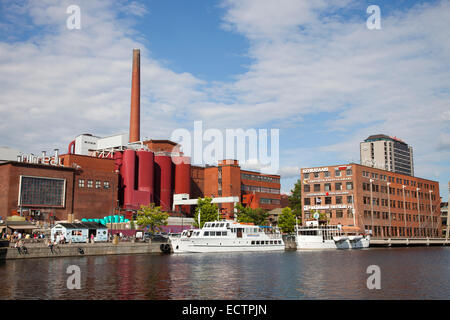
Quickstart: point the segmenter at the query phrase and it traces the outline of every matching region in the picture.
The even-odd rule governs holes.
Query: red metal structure
[[[156,197],[155,202],[160,206],[163,211],[167,211],[171,210],[172,200],[172,160],[170,156],[166,155],[155,155],[155,179],[156,191],[155,195]]]

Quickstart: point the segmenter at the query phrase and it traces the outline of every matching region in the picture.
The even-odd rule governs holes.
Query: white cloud
[[[143,44],[136,41],[130,36],[134,31],[127,20],[120,20],[114,3],[91,1],[78,1],[81,11],[81,30],[67,30],[66,25],[67,14],[65,10],[71,1],[28,1],[21,8],[24,21],[27,14],[35,25],[43,28],[36,36],[24,41],[0,42],[0,86],[2,90],[0,97],[0,107],[2,143],[17,147],[26,152],[35,152],[56,146],[64,148],[78,134],[90,132],[100,136],[128,131],[130,97],[132,48],[141,48],[141,86],[142,136],[167,137],[177,125],[173,120],[179,106],[183,106],[202,95],[195,88],[203,82],[187,73],[178,74],[166,68],[152,58],[150,53]],[[11,15],[18,12],[16,7],[10,7]],[[12,21],[20,27],[17,17]],[[131,3],[137,9],[143,6]]]
[[[280,159],[284,167],[309,166],[326,161],[345,162],[350,159],[359,159],[359,142],[370,134],[383,133],[399,136],[414,147],[417,171],[426,177],[434,177],[435,172],[450,172],[450,156],[448,152],[450,84],[450,31],[447,20],[450,13],[450,3],[446,1],[421,5],[389,15],[382,15],[382,30],[370,31],[365,27],[366,11],[361,11],[361,19],[343,19],[338,9],[356,5],[353,1],[304,0],[261,1],[257,0],[224,0],[224,28],[241,34],[249,40],[248,56],[253,60],[246,72],[237,76],[233,83],[207,83],[188,73],[176,73],[154,59],[144,44],[134,40],[138,36],[131,20],[152,11],[138,2],[116,7],[112,2],[80,1],[82,30],[65,30],[66,8],[71,1],[43,0],[10,5],[9,23],[2,21],[0,30],[22,29],[29,32],[30,24],[19,22],[28,14],[33,26],[39,28],[39,36],[18,42],[0,42],[0,118],[1,143],[24,149],[32,147],[39,151],[54,145],[65,145],[77,134],[87,132],[104,135],[127,131],[130,99],[131,48],[141,47],[141,85],[142,135],[160,138],[169,137],[172,129],[182,126],[190,128],[193,120],[203,120],[206,127],[225,128],[270,127],[274,122],[293,128],[296,119],[307,122],[307,115],[323,114],[323,120],[316,120],[318,129],[317,146],[304,148],[301,141],[281,151],[288,158]],[[125,9],[135,18],[119,18],[118,12]],[[338,142],[331,139],[337,132],[342,139]],[[427,162],[436,162],[428,169]]]

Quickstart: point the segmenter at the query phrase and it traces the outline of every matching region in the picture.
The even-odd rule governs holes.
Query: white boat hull
[[[356,238],[352,241],[347,238],[347,239],[339,241],[331,240],[325,240],[320,236],[296,236],[296,240],[297,250],[320,249],[353,249],[368,248],[370,244],[370,237],[361,237],[360,239]]]
[[[261,245],[251,244],[251,240],[221,239],[182,239],[176,238],[171,240],[172,248],[174,253],[195,253],[230,252],[252,252],[275,251],[285,251],[285,246],[282,240],[280,244],[273,244]]]

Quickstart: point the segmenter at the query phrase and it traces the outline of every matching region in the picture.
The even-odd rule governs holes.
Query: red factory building
[[[39,220],[72,220],[86,218],[100,218],[113,214],[125,214],[128,219],[143,205],[154,203],[172,215],[193,215],[194,208],[187,205],[173,207],[174,195],[181,195],[191,199],[202,197],[237,197],[245,205],[269,210],[280,207],[280,176],[262,174],[257,172],[242,170],[236,160],[223,160],[216,166],[207,166],[203,167],[191,165],[190,158],[183,155],[178,144],[168,140],[140,140],[140,51],[136,49],[133,52],[130,122],[129,134],[124,134],[102,138],[87,134],[80,135],[73,141],[69,143],[67,153],[59,155],[57,150],[53,156],[18,155],[16,160],[0,158],[0,218],[17,214],[27,215]],[[233,203],[222,203],[219,207],[224,217],[233,218]]]

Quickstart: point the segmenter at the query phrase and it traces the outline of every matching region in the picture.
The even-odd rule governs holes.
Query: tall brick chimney
[[[129,133],[129,142],[133,142],[140,141],[140,49],[133,49],[133,60],[132,73],[131,96],[130,124]]]

